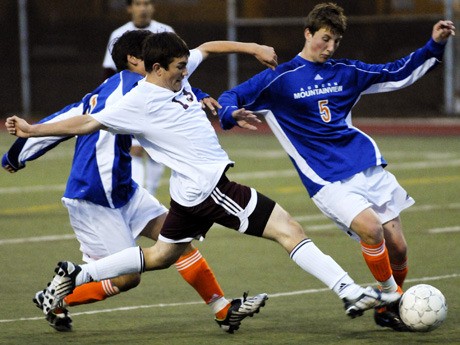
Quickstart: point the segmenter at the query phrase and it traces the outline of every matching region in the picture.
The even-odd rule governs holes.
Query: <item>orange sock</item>
[[[394,278],[398,286],[402,287],[406,277],[408,273],[407,261],[407,257],[403,260],[405,261],[395,263],[391,263],[391,266],[393,273]]]
[[[68,306],[72,306],[91,303],[104,300],[108,297],[116,295],[121,292],[119,290],[116,286],[113,286],[111,281],[109,279],[98,282],[92,282],[81,285],[76,287],[72,293],[64,298],[64,303]]]
[[[224,293],[214,275],[206,260],[202,256],[197,247],[191,253],[181,256],[175,264],[178,271],[182,276],[198,293],[205,302],[212,307],[214,312],[216,315],[224,313],[226,316],[226,310],[230,305],[228,301],[223,297]]]
[[[388,252],[385,245],[385,240],[376,245],[370,245],[365,243],[361,241],[361,247],[363,256],[372,274],[382,287],[384,291],[391,290],[395,291],[397,287],[393,278],[392,274],[392,270],[390,264]]]

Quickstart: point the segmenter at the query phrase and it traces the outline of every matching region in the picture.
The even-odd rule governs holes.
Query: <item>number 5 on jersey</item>
[[[331,112],[328,106],[327,107],[328,101],[329,100],[319,100],[318,103],[319,110],[321,117],[322,120],[327,123],[331,121]]]

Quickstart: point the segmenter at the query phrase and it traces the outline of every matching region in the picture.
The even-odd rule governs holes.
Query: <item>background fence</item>
[[[0,66],[3,84],[0,100],[5,114],[24,111],[24,98],[29,98],[29,107],[32,115],[42,116],[79,99],[82,95],[96,87],[102,80],[102,61],[108,38],[112,30],[129,20],[124,0],[79,0],[71,1],[49,0],[2,0],[0,4],[0,18],[4,28],[0,32],[0,52],[3,62]],[[287,61],[300,51],[303,45],[302,19],[314,5],[322,1],[294,0],[279,1],[275,0],[155,0],[156,20],[171,24],[192,48],[203,42],[235,37],[242,41],[253,41],[274,46],[278,52],[280,62]],[[349,18],[349,27],[335,56],[353,58],[372,63],[387,62],[403,56],[423,45],[429,38],[432,26],[437,20],[445,17],[446,10],[450,9],[459,29],[460,0],[379,0],[375,1],[357,0],[353,1],[335,1],[344,7]],[[354,112],[355,116],[374,117],[394,117],[401,113],[409,117],[442,116],[458,116],[460,109],[460,65],[458,61],[460,42],[457,38],[452,41],[452,60],[446,61],[451,70],[447,75],[444,68],[438,68],[416,84],[395,94],[382,94],[363,98]],[[194,84],[216,97],[231,84],[248,78],[263,68],[252,58],[239,56],[236,65],[227,62],[228,57],[219,57],[206,61],[191,79]],[[453,115],[446,107],[446,78],[452,78],[452,105]],[[21,54],[26,51],[28,71],[21,67]],[[30,95],[24,93],[24,79],[29,81]],[[20,17],[22,7],[24,16]]]

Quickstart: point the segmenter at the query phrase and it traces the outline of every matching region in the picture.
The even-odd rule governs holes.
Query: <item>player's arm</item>
[[[221,105],[221,109],[219,109],[218,114],[221,126],[224,130],[228,130],[236,126],[242,127],[248,129],[253,130],[257,129],[256,125],[261,122],[253,112],[257,112],[262,109],[270,109],[269,104],[262,99],[270,100],[274,98],[269,95],[269,91],[267,87],[278,75],[277,71],[267,69],[229,90],[222,93],[218,100]]]
[[[6,120],[5,125],[9,133],[18,137],[27,138],[32,137],[55,136],[82,135],[92,133],[98,130],[105,129],[107,128],[89,115],[80,115],[65,120],[49,123],[44,123],[31,125],[23,119],[17,116],[8,117]]]
[[[262,45],[255,43],[251,43],[231,41],[210,41],[203,44],[196,48],[199,49],[203,55],[204,59],[212,55],[220,54],[239,53],[252,55],[256,58],[264,65],[270,68],[274,69],[277,65],[277,56],[273,47]]]
[[[48,137],[32,138],[18,138],[11,146],[2,158],[2,167],[7,171],[13,173],[26,167],[26,162],[34,160],[44,155],[64,141],[74,138],[74,136],[46,136]],[[67,106],[60,110],[40,120],[38,123],[54,122],[69,118],[73,116],[79,115],[84,111],[83,102],[78,102]]]
[[[224,130],[228,130],[236,126],[247,129],[252,130],[257,130],[256,124],[261,123],[261,120],[250,110],[248,110],[243,107],[241,107],[241,103],[238,98],[238,94],[232,90],[224,92],[219,98],[219,103],[222,104],[221,108],[218,113],[219,118],[221,126]]]

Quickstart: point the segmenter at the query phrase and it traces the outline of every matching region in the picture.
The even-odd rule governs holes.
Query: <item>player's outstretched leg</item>
[[[256,312],[257,314],[264,305],[269,296],[265,293],[259,294],[249,298],[247,292],[245,292],[242,298],[239,298],[232,300],[231,305],[228,311],[226,318],[222,320],[214,319],[218,324],[220,328],[229,333],[232,333],[236,330],[238,330],[242,320],[247,317],[252,317]]]
[[[79,266],[67,261],[59,262],[55,270],[56,274],[43,292],[43,311],[45,315],[47,315],[58,307],[62,299],[73,291],[76,285],[75,281],[76,277],[81,270],[80,266]]]
[[[364,311],[371,309],[388,305],[399,301],[402,295],[398,292],[390,292],[392,293],[381,292],[379,289],[368,286],[363,292],[360,296],[354,299],[343,298],[344,306],[347,315],[352,318],[363,315]]]
[[[72,320],[69,313],[67,309],[62,307],[57,308],[48,312],[45,317],[51,327],[53,327],[56,331],[63,332],[68,332],[72,330]],[[43,311],[44,291],[38,291],[33,299],[33,301],[38,308]]]

